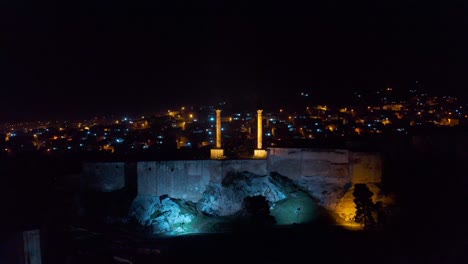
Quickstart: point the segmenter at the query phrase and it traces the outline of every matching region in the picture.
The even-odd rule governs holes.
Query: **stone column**
[[[211,149],[211,159],[224,159],[224,150],[222,149],[221,138],[221,111],[222,110],[218,109],[216,111],[216,145],[215,149]]]
[[[262,133],[263,135],[262,128],[262,111],[264,110],[257,110],[257,149],[262,149]]]
[[[221,149],[221,110],[217,109],[216,112],[216,147],[217,149]]]
[[[267,154],[266,150],[262,149],[262,141],[263,133],[262,118],[262,114],[263,110],[257,110],[257,149],[254,150],[254,158],[262,159],[266,159],[267,158]]]

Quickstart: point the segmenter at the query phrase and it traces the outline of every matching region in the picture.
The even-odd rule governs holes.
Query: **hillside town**
[[[60,120],[5,122],[0,124],[0,147],[6,155],[27,151],[42,152],[46,154],[61,153],[105,153],[111,156],[138,154],[148,154],[152,158],[169,158],[201,159],[209,157],[209,149],[214,147],[216,139],[216,109],[221,110],[222,142],[227,157],[236,158],[247,158],[252,155],[257,135],[257,110],[236,111],[229,102],[219,102],[211,105],[195,106],[177,106],[163,111],[130,116],[102,115],[83,120]],[[350,148],[352,143],[359,140],[388,135],[411,135],[423,130],[443,128],[464,127],[468,122],[468,106],[452,96],[434,96],[411,89],[405,98],[398,98],[390,87],[367,94],[354,92],[354,103],[347,105],[308,104],[309,93],[304,92],[300,94],[303,104],[263,110],[262,127],[263,147],[303,147]]]

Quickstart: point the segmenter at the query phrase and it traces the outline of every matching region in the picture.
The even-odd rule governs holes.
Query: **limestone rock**
[[[311,221],[316,218],[318,211],[317,201],[305,191],[288,178],[275,173],[271,173],[266,175],[258,175],[247,172],[240,172],[230,174],[223,180],[222,184],[217,184],[211,183],[204,194],[200,202],[200,207],[202,211],[212,215],[224,216],[236,214],[241,208],[244,197],[264,196],[270,204],[270,209],[271,213],[277,220],[277,224],[284,224],[303,223]]]
[[[229,173],[223,180],[221,184],[210,183],[199,203],[202,211],[212,215],[222,216],[231,215],[237,212],[241,209],[243,200],[245,197],[262,195],[270,202],[273,203],[286,198],[291,190],[286,182],[286,178],[282,179],[278,176],[266,175],[258,175],[247,172]]]
[[[175,199],[168,196],[138,196],[134,201],[131,207],[130,216],[137,220],[141,225],[152,227],[155,234],[170,233],[181,233],[190,231],[190,223],[200,214],[197,209],[194,203],[178,199]]]

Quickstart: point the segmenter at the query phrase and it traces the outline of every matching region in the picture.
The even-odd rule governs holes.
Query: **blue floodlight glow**
[[[214,117],[212,117],[211,116],[210,121],[214,121]]]
[[[120,138],[118,138],[115,140],[117,143],[121,143],[124,142],[124,139]]]

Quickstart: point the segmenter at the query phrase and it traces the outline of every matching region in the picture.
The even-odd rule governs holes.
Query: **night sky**
[[[465,98],[468,75],[468,1],[365,1],[179,1],[36,1],[8,0],[0,8],[0,26],[2,30],[0,38],[0,120],[77,117],[99,112],[116,113],[152,111],[183,104],[213,103],[219,101],[227,101],[239,107],[253,107],[257,104],[274,107],[293,102],[301,91],[308,91],[316,102],[347,99],[354,89],[379,89],[390,85],[396,89],[414,88],[416,81],[430,92],[437,94],[450,94]]]

